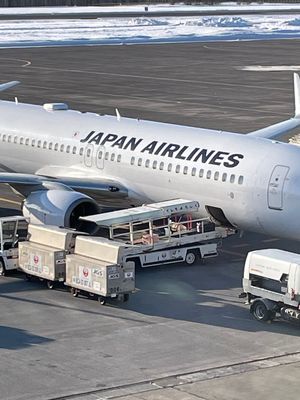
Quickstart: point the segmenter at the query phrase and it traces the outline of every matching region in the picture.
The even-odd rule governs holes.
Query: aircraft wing
[[[31,192],[41,190],[74,190],[88,195],[95,199],[97,202],[105,204],[107,202],[116,201],[117,204],[119,200],[126,199],[128,196],[128,191],[125,186],[116,180],[103,178],[91,179],[83,177],[78,177],[74,178],[70,177],[61,177],[55,178],[32,174],[12,173],[3,172],[5,173],[0,173],[0,183],[5,183],[12,187],[14,191],[26,198]]]
[[[295,116],[289,119],[267,127],[248,133],[248,135],[269,139],[276,139],[284,136],[289,137],[293,136],[292,132],[296,128],[300,126],[300,80],[298,74],[294,73],[294,86],[295,108]]]

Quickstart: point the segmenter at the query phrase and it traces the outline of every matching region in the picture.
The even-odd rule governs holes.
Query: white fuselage
[[[300,149],[296,146],[254,137],[232,133],[160,123],[69,111],[48,111],[40,106],[0,102],[0,167],[7,171],[58,177],[97,178],[111,178],[125,185],[129,191],[129,203],[137,205],[147,201],[159,201],[177,198],[185,198],[199,201],[202,215],[210,215],[212,210],[222,211],[229,222],[238,228],[296,239],[300,238],[300,168]]]

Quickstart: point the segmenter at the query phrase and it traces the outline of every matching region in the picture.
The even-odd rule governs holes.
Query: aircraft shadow
[[[39,344],[44,344],[54,340],[36,335],[34,335],[25,330],[17,328],[0,325],[0,349],[16,350],[29,347],[35,345]]]

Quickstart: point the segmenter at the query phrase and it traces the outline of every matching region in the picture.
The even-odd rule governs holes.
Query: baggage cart
[[[135,288],[135,275],[134,264],[133,262],[129,262],[122,264],[113,264],[87,257],[82,256],[75,254],[66,256],[66,279],[65,284],[71,288],[71,294],[76,298],[81,292],[81,294],[96,298],[102,304],[106,303],[107,298],[117,299],[127,301],[129,297],[129,294],[133,292]]]

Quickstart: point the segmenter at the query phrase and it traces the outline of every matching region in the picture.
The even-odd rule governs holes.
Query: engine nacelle
[[[93,233],[97,228],[94,224],[90,224],[80,220],[79,217],[100,213],[99,208],[96,202],[88,196],[75,191],[62,190],[50,189],[52,190],[37,191],[32,193],[24,200],[22,210],[24,217],[29,217],[31,223],[37,224],[54,225],[78,230]]]

